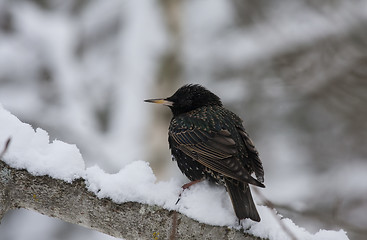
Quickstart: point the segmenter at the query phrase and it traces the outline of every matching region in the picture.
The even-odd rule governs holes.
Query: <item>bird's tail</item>
[[[236,180],[232,179],[226,179],[225,181],[226,183],[226,187],[231,199],[235,213],[239,220],[246,218],[249,218],[253,220],[258,222],[260,221],[260,217],[258,213],[253,200],[252,197],[249,185],[246,183],[240,182]]]

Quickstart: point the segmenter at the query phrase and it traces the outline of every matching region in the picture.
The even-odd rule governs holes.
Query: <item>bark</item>
[[[69,183],[46,176],[33,176],[25,170],[20,170],[12,168],[0,160],[0,219],[11,209],[23,208],[36,211],[47,216],[59,218],[64,221],[79,225],[102,232],[115,237],[129,239],[243,239],[247,240],[260,239],[241,231],[225,227],[213,226],[200,223],[177,212],[173,211],[169,211],[158,206],[154,206],[133,202],[128,202],[120,204],[115,203],[108,199],[101,199],[97,197],[91,192],[87,190],[84,179],[79,179]]]

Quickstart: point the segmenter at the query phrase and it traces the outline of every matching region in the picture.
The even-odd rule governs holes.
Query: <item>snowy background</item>
[[[367,0],[344,1],[286,0],[269,1],[219,0],[156,1],[148,0],[97,0],[93,1],[73,0],[0,0],[0,104],[22,121],[46,130],[52,138],[77,145],[88,168],[96,164],[108,173],[116,173],[136,160],[149,161],[157,179],[167,181],[173,176],[183,183],[185,179],[170,160],[166,135],[171,113],[163,107],[144,104],[143,99],[169,96],[184,83],[200,83],[219,95],[227,107],[241,116],[260,153],[264,165],[266,189],[261,191],[277,205],[278,211],[312,233],[325,229],[347,231],[350,239],[364,239],[367,234],[367,108]],[[28,211],[18,210],[7,214],[0,227],[0,235],[3,240],[42,239],[109,239],[113,238]]]

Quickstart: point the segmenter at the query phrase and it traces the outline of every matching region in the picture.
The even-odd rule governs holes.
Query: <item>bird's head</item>
[[[220,98],[202,86],[197,84],[188,84],[180,88],[171,96],[166,98],[154,99],[148,99],[143,101],[148,102],[162,104],[168,106],[172,111],[173,115],[177,115],[191,111],[204,106],[210,106],[215,105],[222,106]]]

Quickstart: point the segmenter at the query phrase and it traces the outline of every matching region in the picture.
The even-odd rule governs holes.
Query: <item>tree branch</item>
[[[224,227],[212,226],[200,223],[177,212],[173,211],[169,211],[158,206],[152,206],[135,202],[128,202],[120,204],[116,204],[109,199],[100,199],[86,189],[85,183],[83,179],[79,179],[69,183],[46,176],[33,176],[25,170],[19,170],[12,168],[0,160],[0,221],[8,210],[22,208],[33,210],[45,215],[58,218],[64,221],[79,225],[102,232],[115,237],[129,239],[242,239],[249,240],[260,239],[240,231]]]

